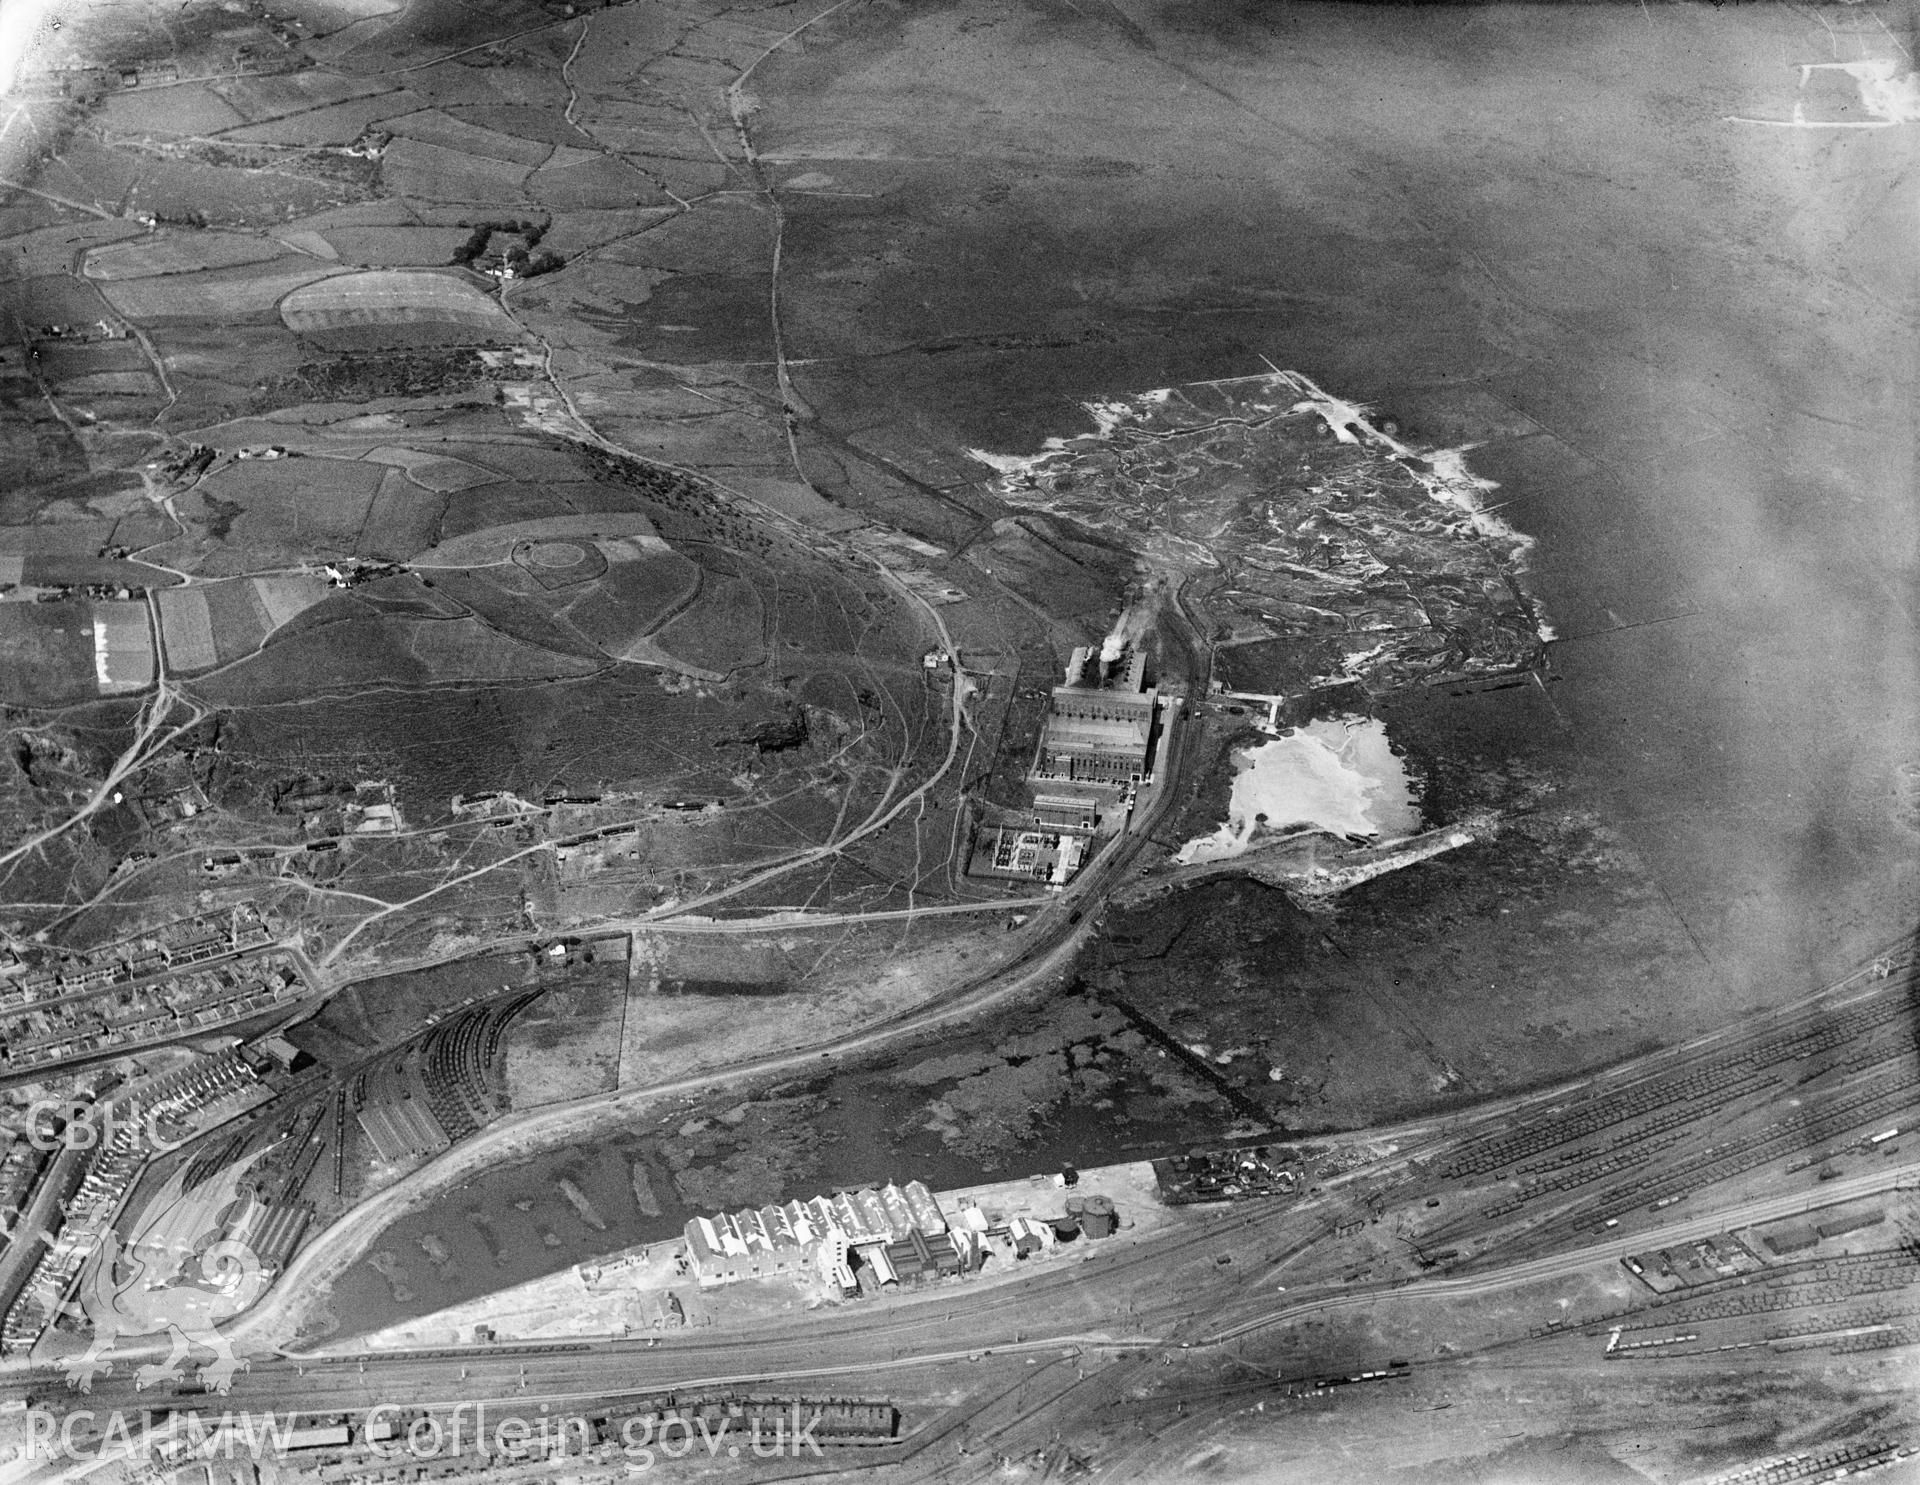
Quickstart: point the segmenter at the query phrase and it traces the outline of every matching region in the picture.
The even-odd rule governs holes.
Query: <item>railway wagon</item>
[[[899,1414],[896,1406],[881,1399],[751,1397],[687,1398],[668,1397],[646,1407],[634,1416],[653,1416],[660,1427],[677,1420],[697,1429],[704,1423],[707,1433],[715,1433],[724,1422],[730,1430],[758,1431],[769,1438],[781,1430],[790,1433],[797,1428],[822,1443],[869,1443],[890,1441],[898,1436]]]

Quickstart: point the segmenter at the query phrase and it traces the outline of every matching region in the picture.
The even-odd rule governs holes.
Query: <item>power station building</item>
[[[1043,727],[1032,778],[1046,804],[1054,807],[1071,792],[1057,787],[1064,784],[1129,792],[1149,777],[1158,692],[1144,684],[1145,656],[1128,649],[1109,662],[1087,647],[1073,650],[1066,683],[1053,689],[1048,716]]]
[[[982,823],[968,871],[974,877],[1039,881],[1058,888],[1070,881],[1097,848],[1096,837],[1121,829],[1141,787],[1152,782],[1159,728],[1172,722],[1160,717],[1159,692],[1145,684],[1145,656],[1129,646],[1112,653],[1110,644],[1098,650],[1085,646],[1073,650],[1064,683],[1053,688],[1027,781],[1033,792],[1031,805],[1020,813],[1004,811]]]
[[[1084,645],[1069,658],[1065,684],[1054,686],[1027,776],[1034,803],[1017,817],[1009,813],[986,821],[975,838],[968,874],[1067,886],[1094,850],[1094,838],[1120,828],[1142,785],[1152,782],[1161,693],[1146,684],[1146,657],[1130,646],[1113,653]]]

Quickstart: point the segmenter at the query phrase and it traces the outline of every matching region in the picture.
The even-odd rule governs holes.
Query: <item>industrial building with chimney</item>
[[[1141,787],[1151,784],[1161,732],[1172,720],[1163,714],[1158,690],[1146,684],[1146,655],[1115,635],[1097,650],[1087,646],[1073,650],[1063,684],[1053,687],[1028,777],[1033,802],[1022,818],[990,821],[980,829],[969,873],[976,876],[1040,880],[1059,887],[1071,879],[1094,849],[1097,836],[1121,829]]]
[[[1136,650],[1124,650],[1109,660],[1087,648],[1074,649],[1065,684],[1053,688],[1048,716],[1044,724],[1032,776],[1037,789],[1055,784],[1089,786],[1096,790],[1128,793],[1149,776],[1158,692],[1145,686],[1145,656]]]

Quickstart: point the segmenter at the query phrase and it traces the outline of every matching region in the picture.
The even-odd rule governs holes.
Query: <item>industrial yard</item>
[[[747,1326],[829,1303],[963,1302],[951,1289],[1015,1283],[1088,1258],[1107,1240],[1122,1248],[1158,1231],[1165,1221],[1150,1167],[1137,1164],[1077,1172],[1070,1188],[1058,1174],[932,1193],[941,1230],[976,1231],[986,1236],[973,1260],[917,1272],[920,1260],[910,1257],[882,1281],[867,1263],[849,1290],[819,1268],[817,1249],[776,1267],[769,1251],[764,1274],[741,1274],[737,1266],[692,1260],[693,1236],[609,1254],[563,1272],[321,1349],[321,1355],[453,1345],[488,1337],[497,1342],[660,1336],[690,1328]],[[1110,1229],[1092,1236],[1105,1222],[1079,1220],[1090,1198],[1113,1215]],[[985,1221],[969,1222],[968,1212],[980,1212]]]

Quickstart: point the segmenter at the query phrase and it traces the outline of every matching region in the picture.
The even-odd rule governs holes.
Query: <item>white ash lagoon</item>
[[[1274,838],[1316,830],[1347,838],[1393,839],[1418,830],[1420,817],[1414,786],[1401,759],[1390,749],[1384,724],[1374,718],[1350,717],[1317,720],[1237,753],[1227,820],[1215,831],[1186,843],[1175,858],[1183,865],[1229,859]]]

